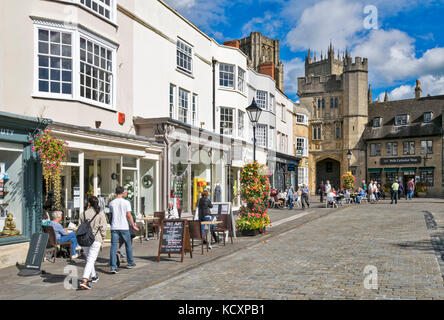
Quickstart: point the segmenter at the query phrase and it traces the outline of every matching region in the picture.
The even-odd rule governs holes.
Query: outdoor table
[[[207,230],[206,234],[206,238],[208,242],[208,234],[212,233],[211,232],[210,226],[212,225],[216,225],[221,223],[224,221],[201,221],[201,224],[204,225],[205,229]],[[209,242],[210,246],[211,248],[211,242]],[[211,240],[211,236],[210,234],[210,238]]]
[[[145,225],[146,236],[145,240],[147,241],[149,240],[148,233],[148,224],[150,221],[159,220],[159,218],[157,217],[152,216],[148,217],[145,217],[137,219],[135,220],[144,221]]]

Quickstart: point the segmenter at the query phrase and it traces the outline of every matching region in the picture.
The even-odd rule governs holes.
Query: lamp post
[[[352,155],[351,150],[348,150],[347,154],[348,164],[348,171],[350,171],[350,163]]]
[[[256,126],[259,120],[262,110],[260,107],[258,107],[256,103],[254,97],[253,100],[250,106],[246,108],[246,110],[248,114],[250,120],[253,125],[253,142],[254,150],[253,154],[254,158],[254,163],[256,160]]]

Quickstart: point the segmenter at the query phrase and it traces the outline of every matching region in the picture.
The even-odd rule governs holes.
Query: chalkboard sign
[[[36,233],[32,235],[30,244],[24,268],[17,274],[23,276],[29,276],[38,275],[42,272],[40,271],[41,265],[46,247],[48,242],[49,234],[45,233]]]
[[[160,254],[168,254],[170,258],[172,254],[181,254],[181,262],[183,262],[184,252],[186,251],[190,252],[191,259],[192,257],[190,238],[187,220],[163,220],[161,228],[161,233],[159,241],[159,250],[157,262],[161,261],[160,260]]]

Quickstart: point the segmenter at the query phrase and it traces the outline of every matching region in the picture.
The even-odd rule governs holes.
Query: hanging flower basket
[[[48,197],[49,190],[53,190],[55,203],[53,208],[57,210],[62,210],[61,197],[61,182],[62,162],[65,161],[69,148],[66,142],[53,137],[51,135],[49,130],[41,131],[35,137],[33,141],[31,138],[30,142],[33,143],[32,150],[33,151],[37,152],[41,159],[43,174],[46,184],[46,193]]]

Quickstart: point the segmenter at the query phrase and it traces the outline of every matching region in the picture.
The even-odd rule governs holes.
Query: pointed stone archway
[[[341,163],[338,161],[331,158],[326,158],[321,160],[316,163],[316,189],[323,180],[325,184],[328,179],[332,187],[336,189],[341,188]]]

